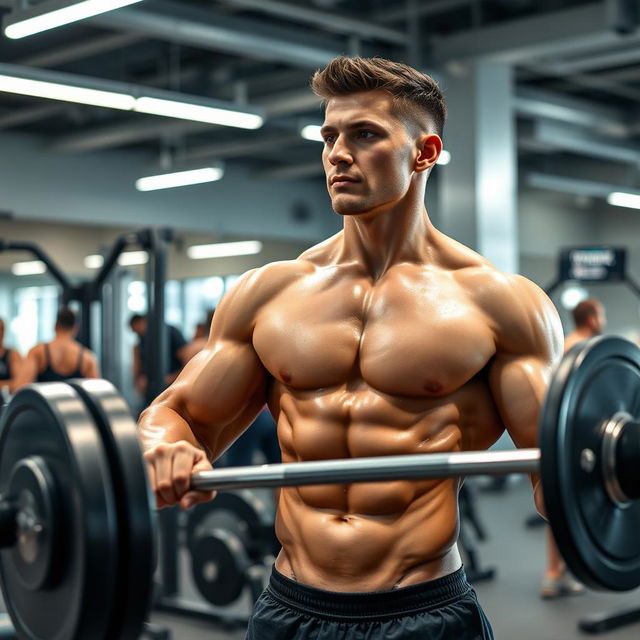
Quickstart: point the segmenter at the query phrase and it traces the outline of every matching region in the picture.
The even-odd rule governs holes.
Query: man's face
[[[604,308],[605,307],[599,306],[596,313],[594,317],[594,329],[597,335],[601,334],[604,330],[606,326],[606,316]]]
[[[386,205],[393,205],[405,195],[409,187],[418,150],[415,138],[411,137],[403,122],[392,112],[393,97],[383,89],[332,98],[327,105],[322,133],[325,143],[322,158],[326,176],[328,189],[334,211],[342,215],[356,215],[369,212]]]
[[[131,326],[133,332],[140,336],[140,337],[144,335],[146,331],[146,322],[143,320],[138,320],[134,322],[133,322]]]

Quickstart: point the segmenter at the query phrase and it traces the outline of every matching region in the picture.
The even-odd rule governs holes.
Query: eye
[[[359,130],[357,134],[357,137],[363,139],[369,139],[375,137],[376,134],[373,131],[364,129],[363,130]]]
[[[325,144],[327,144],[335,142],[335,138],[337,137],[333,134],[328,134],[324,136],[324,140]]]

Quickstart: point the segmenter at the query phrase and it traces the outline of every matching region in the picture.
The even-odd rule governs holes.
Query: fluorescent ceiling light
[[[17,276],[22,276],[42,274],[46,272],[47,269],[45,263],[41,261],[27,261],[23,262],[18,262],[13,264],[11,268],[12,273]]]
[[[97,106],[123,110],[132,110],[135,105],[135,97],[126,94],[89,88],[67,85],[50,82],[0,75],[0,91],[10,93]]]
[[[124,252],[120,255],[118,259],[118,263],[122,266],[128,266],[143,265],[148,262],[149,256],[146,251],[130,251],[128,252]]]
[[[320,132],[322,127],[319,125],[310,125],[303,126],[300,132],[302,137],[305,139],[312,141],[324,142]]]
[[[192,246],[187,249],[187,254],[190,259],[203,259],[258,254],[263,248],[262,242],[258,241],[238,241],[240,242],[217,243],[205,245],[198,245]]]
[[[89,269],[98,269],[102,267],[104,263],[104,256],[96,254],[85,256],[84,261],[84,266]]]
[[[436,164],[441,165],[447,165],[450,163],[451,159],[451,153],[448,151],[443,149],[440,154],[436,163]]]
[[[118,264],[122,266],[133,266],[146,264],[148,261],[148,253],[145,251],[131,251],[127,252],[123,252],[118,259]],[[91,269],[98,269],[102,267],[104,263],[104,256],[97,254],[93,254],[85,257],[84,262],[85,267]]]
[[[142,0],[83,0],[37,15],[14,21],[10,17],[4,32],[8,38],[17,39],[84,19],[119,8],[139,2]]]
[[[250,129],[256,129],[262,126],[264,119],[256,109],[239,110],[235,105],[200,96],[192,96],[175,92],[157,90],[140,86],[65,73],[0,63],[0,92],[10,93],[116,109],[132,111],[226,126]]]
[[[619,192],[611,192],[607,198],[607,202],[612,205],[636,209],[640,209],[640,195],[631,193]]]
[[[136,182],[136,188],[140,191],[144,192],[200,184],[220,180],[224,174],[224,170],[220,167],[207,167],[205,168],[175,172],[140,178]]]
[[[249,113],[171,100],[148,97],[141,97],[136,100],[134,111],[150,114],[196,121],[247,129],[256,129],[261,127],[264,121],[261,116]]]

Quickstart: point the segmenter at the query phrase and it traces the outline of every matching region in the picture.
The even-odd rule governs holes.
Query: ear
[[[424,172],[434,166],[442,150],[443,146],[441,138],[437,134],[422,135],[417,141],[418,151],[418,156],[415,163],[415,172]]]

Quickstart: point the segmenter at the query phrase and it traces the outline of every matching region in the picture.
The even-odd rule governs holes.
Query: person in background
[[[541,588],[541,598],[550,599],[564,596],[579,595],[585,592],[585,587],[570,574],[559,552],[551,531],[547,525],[547,565]],[[576,344],[600,334],[604,331],[606,324],[606,314],[603,306],[597,299],[589,298],[579,303],[572,311],[575,329],[566,336],[564,348],[565,353]]]
[[[135,314],[130,319],[129,324],[130,328],[138,337],[138,341],[133,350],[133,370],[136,389],[140,395],[144,397],[147,386],[147,377],[144,372],[143,364],[146,360],[148,352],[147,325],[147,319],[145,315]],[[177,377],[182,368],[187,361],[185,348],[187,344],[181,332],[175,327],[167,324],[168,335],[169,361],[169,369],[165,379],[165,385],[170,385]]]
[[[15,381],[23,361],[21,354],[17,350],[6,347],[4,343],[5,333],[5,321],[0,317],[0,405],[2,402],[2,398],[8,397],[14,390]]]
[[[77,319],[75,313],[67,307],[61,307],[57,313],[54,339],[48,343],[39,343],[30,350],[18,376],[15,387],[17,389],[33,382],[45,382],[62,381],[75,378],[99,378],[100,374],[96,356],[93,352],[82,345],[75,339],[78,331]]]
[[[193,337],[191,342],[184,347],[183,355],[185,364],[190,360],[205,347],[208,340],[211,325],[215,311],[215,309],[213,309],[208,312],[206,321],[197,324]]]

